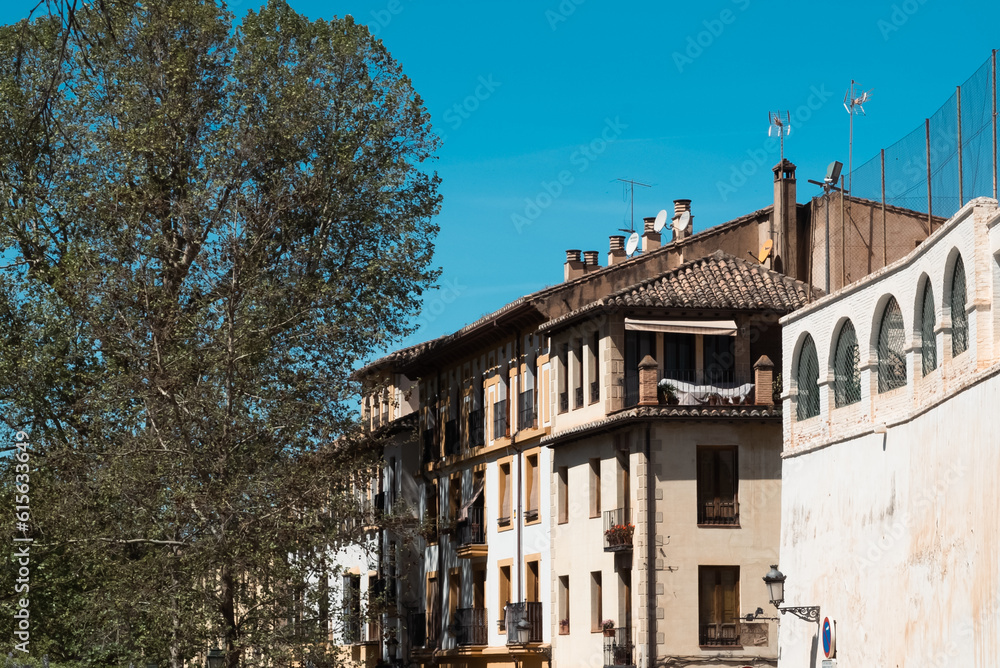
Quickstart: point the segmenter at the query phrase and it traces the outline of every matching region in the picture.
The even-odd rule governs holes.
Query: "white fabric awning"
[[[648,320],[625,318],[625,330],[710,335],[736,336],[737,328],[735,321],[729,320],[698,321],[690,320]]]

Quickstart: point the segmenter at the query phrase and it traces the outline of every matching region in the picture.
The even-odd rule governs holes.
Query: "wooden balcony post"
[[[773,372],[774,364],[766,355],[762,355],[754,364],[755,388],[755,404],[765,406],[773,406],[774,402],[773,397]]]
[[[639,374],[639,400],[638,405],[643,406],[654,406],[659,404],[657,385],[657,372],[658,366],[656,362],[650,355],[646,355],[641,361],[638,366]]]

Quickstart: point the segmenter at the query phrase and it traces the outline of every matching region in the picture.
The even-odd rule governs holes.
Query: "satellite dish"
[[[843,166],[841,162],[837,161],[833,161],[828,166],[826,176],[824,180],[828,184],[832,183],[836,184],[839,180],[841,172]]]
[[[763,263],[770,255],[773,245],[773,240],[769,239],[764,242],[759,252],[758,259],[759,263]]]
[[[657,215],[654,222],[654,230],[657,234],[661,232],[665,226],[666,220],[668,215],[666,210],[661,210]]]
[[[689,212],[685,211],[678,218],[673,224],[673,228],[678,232],[682,232],[687,229],[690,223],[691,216]]]
[[[630,256],[634,254],[638,247],[640,238],[637,232],[633,232],[629,237],[626,244],[626,253]]]

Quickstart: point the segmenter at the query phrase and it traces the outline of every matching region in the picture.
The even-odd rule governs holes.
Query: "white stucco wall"
[[[836,622],[838,666],[994,666],[1000,659],[1000,533],[996,519],[1000,514],[1000,451],[994,416],[1000,403],[1000,358],[997,354],[1000,240],[996,202],[982,199],[969,203],[909,256],[857,283],[783,319],[784,362],[784,458],[782,470],[781,571],[787,576],[785,606],[820,605],[820,617]],[[880,315],[889,294],[896,298],[903,314],[907,360],[907,386],[879,394],[875,345]],[[832,384],[833,347],[844,319],[851,318],[857,332],[861,365],[861,401],[853,406],[834,408]],[[823,656],[819,627],[786,614],[780,622],[780,666],[820,666]],[[807,420],[796,421],[796,367],[800,344],[807,332],[814,338],[820,365],[820,414]],[[966,270],[969,350],[952,358],[949,284],[956,251],[962,255]],[[921,369],[919,311],[923,283],[929,279],[934,290],[938,368],[924,377]]]

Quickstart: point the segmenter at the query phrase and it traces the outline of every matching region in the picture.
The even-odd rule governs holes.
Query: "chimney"
[[[673,234],[673,241],[678,241],[690,236],[693,225],[693,215],[690,215],[691,211],[691,199],[678,199],[674,201],[674,215],[672,220],[675,224],[681,218],[682,214],[689,214],[688,224],[684,230],[678,230],[674,227]]]
[[[797,248],[798,244],[795,165],[786,159],[782,159],[772,170],[774,174],[774,200],[771,237],[773,241],[773,253],[772,268],[802,280],[808,280],[805,267],[799,267]]]
[[[610,238],[610,249],[608,263],[609,266],[622,262],[626,259],[625,247],[625,237],[620,235],[612,235]]]
[[[755,404],[762,406],[771,406],[774,404],[773,397],[774,390],[773,385],[773,374],[774,364],[766,355],[762,355],[753,365],[755,381]],[[782,388],[778,388],[779,394]]]
[[[644,231],[642,237],[642,251],[645,252],[657,249],[661,246],[661,234],[654,231],[655,217],[644,217]]]
[[[638,366],[639,384],[639,406],[654,406],[659,403],[657,381],[657,373],[658,367],[657,363],[648,353],[640,362]]]
[[[584,257],[585,273],[590,273],[598,270],[601,268],[599,262],[599,252],[595,250],[584,251],[583,256]]]
[[[566,261],[564,267],[564,280],[569,281],[584,275],[586,272],[581,256],[581,250],[566,250]]]

